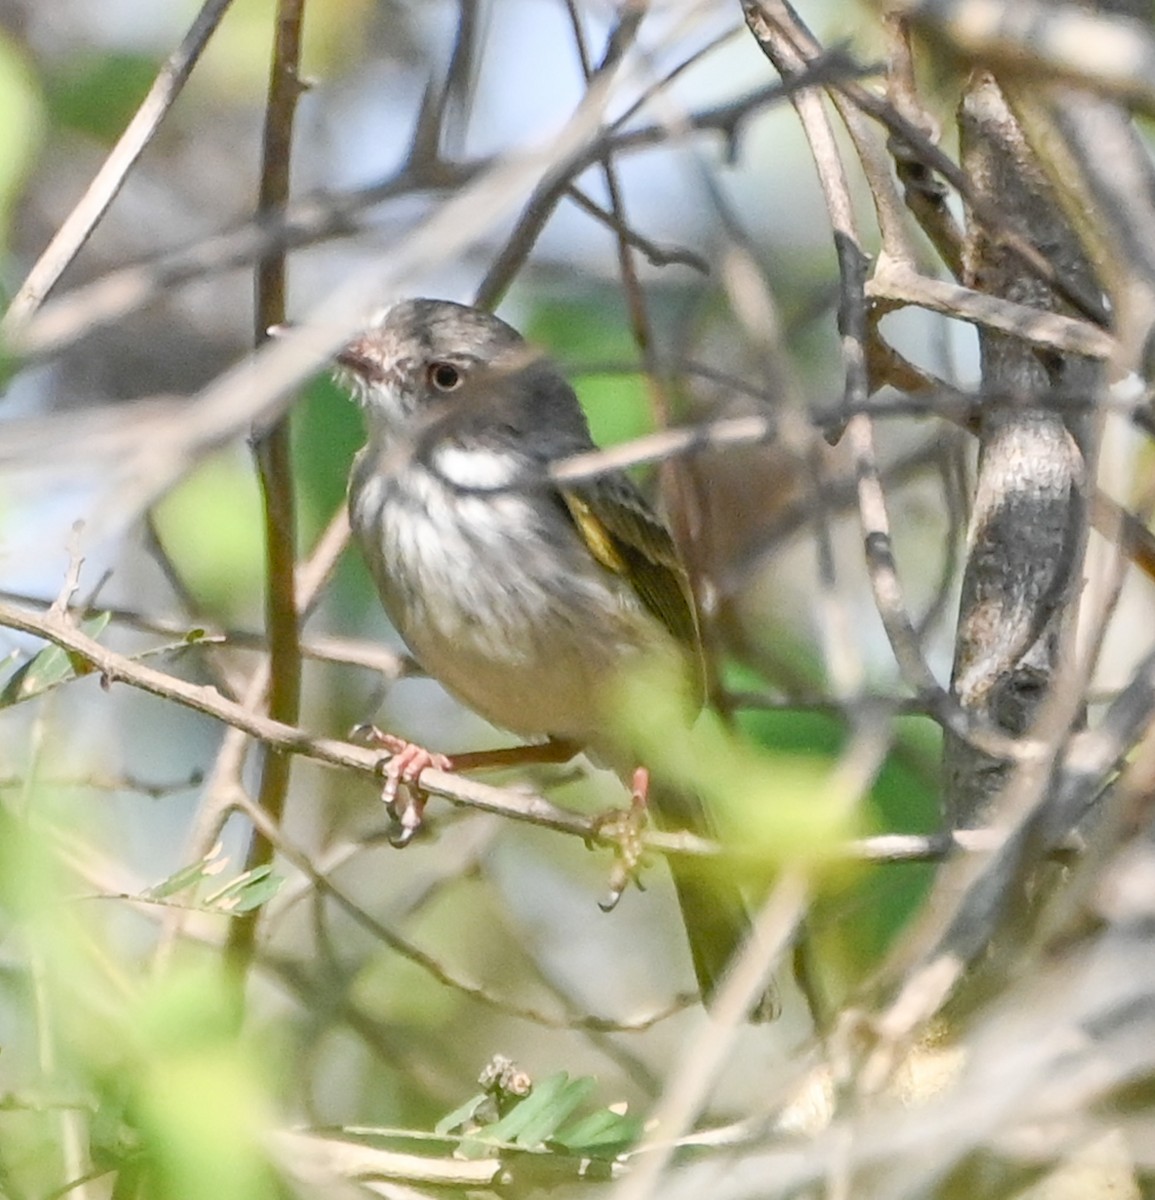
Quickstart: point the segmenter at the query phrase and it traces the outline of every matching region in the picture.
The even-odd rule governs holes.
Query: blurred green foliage
[[[32,785],[22,807],[0,808],[0,931],[7,947],[28,962],[30,991],[17,974],[1,977],[5,1014],[1,1088],[8,1102],[0,1109],[0,1183],[6,1196],[50,1195],[91,1164],[98,1171],[117,1169],[148,1183],[147,1194],[181,1200],[256,1200],[274,1195],[263,1141],[271,1120],[262,1057],[237,1021],[236,998],[215,958],[178,962],[157,976],[131,971],[117,944],[119,920],[95,898],[88,860],[72,853],[87,825],[83,801]]]
[[[94,52],[86,50],[66,59],[48,74],[45,81],[48,116],[54,125],[86,135],[108,145],[116,141],[142,101],[157,74],[157,64],[151,57],[122,51]]]
[[[844,860],[841,847],[848,838],[876,832],[928,832],[937,827],[939,730],[929,720],[911,718],[898,723],[898,735],[862,803],[849,807],[837,787],[836,769],[843,760],[851,736],[840,717],[810,710],[752,709],[741,711],[734,728],[726,728],[716,714],[707,711],[688,729],[681,676],[659,663],[625,677],[611,702],[619,730],[639,761],[647,762],[654,774],[701,794],[719,823],[719,835],[762,863],[741,868],[757,894],[768,888],[777,869],[810,864],[816,901],[809,928],[821,946],[833,989],[844,992],[874,966],[922,901],[931,878],[931,867],[925,864],[869,866]]]
[[[639,358],[617,296],[608,304],[597,296],[538,299],[523,333],[531,343],[546,348],[557,359],[578,393],[588,417],[594,440],[601,445],[615,445],[652,431],[654,427],[644,379],[639,371],[629,369]],[[586,363],[605,368],[621,366],[623,370],[583,370]]]
[[[3,121],[3,135],[0,139],[0,251],[6,252],[13,207],[40,145],[45,120],[44,105],[40,84],[22,48],[0,29],[0,111]]]
[[[184,1200],[258,1200],[279,1194],[266,1164],[263,1138],[271,1125],[258,1049],[237,1031],[236,1015],[218,965],[201,970],[170,971],[143,992],[137,1005],[126,1013],[138,1057],[128,1109],[141,1139],[141,1157],[163,1195]]]
[[[259,609],[264,573],[263,525],[259,489],[250,460],[237,449],[228,449],[204,461],[163,498],[154,509],[154,523],[162,544],[203,613],[225,623],[235,624],[251,618]]]
[[[807,924],[837,990],[847,989],[873,969],[924,899],[934,873],[932,864],[845,865],[826,874]],[[858,818],[862,833],[930,833],[939,827],[937,775],[941,739],[939,729],[928,719],[911,717],[895,722],[896,739],[871,787]],[[745,710],[737,718],[742,729],[776,761],[778,756],[806,756],[830,772],[845,753],[850,736],[842,719],[819,711],[787,710]],[[791,803],[791,793],[781,790],[775,803]]]
[[[771,754],[724,724],[718,714],[706,709],[693,723],[682,664],[655,659],[623,675],[609,700],[617,727],[636,760],[647,764],[655,778],[699,793],[717,820],[722,841],[740,841],[744,851],[763,860],[768,873],[789,865],[819,865],[836,853],[840,842],[853,833],[858,817],[829,787],[828,772],[833,763],[810,747],[799,753],[776,746]]]
[[[263,522],[259,488],[250,458],[235,451],[225,451],[204,462],[156,505],[155,522],[163,543],[206,615],[234,623],[258,610],[264,573]],[[364,440],[360,417],[355,406],[327,377],[319,377],[307,386],[292,410],[293,467],[298,499],[298,550],[305,553],[343,504],[352,457]],[[366,574],[347,554],[339,566],[336,587],[341,603],[363,608],[373,598]]]
[[[365,441],[362,420],[356,405],[326,374],[313,380],[304,390],[292,410],[292,437],[294,474],[298,488],[300,533],[303,546],[308,546],[317,538],[334,514],[344,504],[349,471],[354,454]]]
[[[260,100],[267,86],[270,30],[276,9],[275,0],[233,0],[218,36],[213,38],[193,79],[191,90],[198,99],[217,104],[233,104]],[[323,4],[309,6],[304,24],[303,72],[306,77],[316,73],[330,78],[350,69],[363,59],[367,46],[367,32],[376,11],[381,7],[380,0],[328,0]],[[405,11],[390,3],[387,28],[407,42]],[[382,37],[382,49],[388,49],[389,41]]]

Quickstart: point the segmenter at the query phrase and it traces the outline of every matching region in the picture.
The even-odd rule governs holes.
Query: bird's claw
[[[388,836],[389,843],[395,848],[405,848],[423,828],[423,816],[427,797],[416,785],[401,787],[398,780],[389,777],[381,795],[391,820]]]
[[[420,776],[425,769],[452,770],[452,762],[446,755],[432,751],[398,736],[384,732],[371,725],[358,725],[352,732],[352,736],[368,745],[385,750],[391,756],[380,764],[379,769],[384,776],[381,798],[393,822],[389,840],[392,845],[399,848],[408,845],[422,828],[424,811],[428,798],[420,784]]]
[[[639,874],[640,864],[627,865],[621,857],[616,857],[610,873],[609,887],[605,896],[597,902],[600,910],[607,913],[615,909],[630,882],[635,882],[640,890],[644,890]]]
[[[615,855],[607,895],[597,903],[603,912],[609,912],[614,909],[631,883],[644,891],[641,873],[644,863],[644,833],[647,821],[647,811],[644,794],[635,786],[629,808],[611,810],[593,819],[593,831],[599,839],[612,841]]]

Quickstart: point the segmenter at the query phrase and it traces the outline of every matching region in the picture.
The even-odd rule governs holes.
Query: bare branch
[[[982,329],[1006,333],[1039,348],[1098,359],[1110,359],[1117,353],[1117,344],[1111,335],[1087,321],[948,282],[920,275],[905,264],[882,259],[865,288],[871,298],[895,304],[913,304],[949,317],[969,322]]]
[[[117,195],[136,162],[176,100],[232,0],[206,0],[181,43],[165,63],[146,96],[82,198],[59,229],[19,289],[0,324],[0,330],[7,338],[18,334],[32,316],[80,250]]]
[[[298,625],[299,609],[294,587],[297,525],[289,418],[286,414],[274,424],[256,432],[254,451],[263,502],[265,557],[265,614],[269,643],[267,700],[269,716],[286,724],[298,722],[301,688],[301,656]],[[278,0],[263,141],[258,215],[284,210],[290,190],[293,123],[302,86],[299,79],[305,0]],[[283,248],[261,257],[256,268],[255,337],[258,345],[268,337],[268,330],[286,321],[286,262]],[[278,825],[283,817],[293,760],[287,755],[265,754],[257,803],[272,825]],[[253,908],[230,925],[225,958],[240,989],[254,950],[260,908]],[[243,869],[248,873],[267,866],[273,858],[273,844],[260,832],[254,829]]]
[[[1079,4],[1041,0],[1015,0],[1014,4],[992,5],[975,0],[888,0],[888,7],[944,35],[958,51],[1014,72],[1045,73],[1051,80],[1060,75],[1095,90],[1132,101],[1146,112],[1155,111],[1155,42],[1149,23],[1119,13],[1091,11]]]

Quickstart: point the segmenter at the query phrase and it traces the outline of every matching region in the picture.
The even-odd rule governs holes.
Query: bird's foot
[[[641,871],[644,864],[644,844],[643,837],[648,818],[647,803],[649,776],[645,768],[638,768],[634,774],[629,808],[615,809],[594,818],[593,824],[595,833],[601,838],[613,841],[615,850],[614,864],[611,870],[609,890],[605,898],[599,901],[599,907],[606,912],[613,911],[627,887],[632,883],[642,890]]]
[[[385,750],[390,756],[379,765],[385,781],[381,796],[393,823],[389,838],[391,844],[399,848],[408,845],[422,828],[427,796],[420,784],[420,775],[428,768],[446,771],[454,770],[454,763],[449,757],[395,735],[384,732],[371,725],[362,725],[355,728],[352,735],[370,746]]]
[[[386,779],[381,797],[395,824],[390,837],[391,844],[400,847],[407,845],[422,828],[424,811],[428,798],[421,786],[420,776],[427,768],[458,772],[500,769],[517,765],[566,762],[581,750],[579,744],[563,739],[551,738],[541,743],[460,753],[451,757],[381,730],[368,723],[354,728],[351,736],[369,746],[385,750],[389,757],[381,762],[379,769]]]

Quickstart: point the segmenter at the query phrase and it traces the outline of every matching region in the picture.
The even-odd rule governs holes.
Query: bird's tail
[[[709,1008],[734,959],[748,943],[752,930],[748,909],[737,886],[701,858],[672,855],[668,859],[687,935],[694,969],[704,1004]],[[649,807],[660,826],[670,830],[687,830],[700,836],[713,837],[716,832],[699,798],[682,790],[655,785],[648,795]],[[773,1020],[781,1012],[777,987],[772,981],[749,1015],[752,1022]]]

